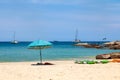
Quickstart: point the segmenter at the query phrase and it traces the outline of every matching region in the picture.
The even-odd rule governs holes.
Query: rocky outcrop
[[[113,42],[108,42],[101,45],[99,44],[91,44],[85,43],[81,43],[73,44],[76,46],[82,46],[86,48],[93,48],[102,49],[106,48],[116,50],[120,49],[120,41],[111,41]]]
[[[87,43],[78,43],[73,45],[77,46],[85,46],[90,44]]]
[[[95,44],[82,43],[78,43],[74,45],[77,46],[82,46],[86,48],[98,48],[96,49],[102,48],[102,46]]]
[[[100,54],[102,55],[98,55],[97,54],[96,59],[110,59],[111,58],[110,54]]]
[[[116,50],[120,49],[120,45],[111,45],[110,47],[109,45],[109,49],[113,49]]]
[[[120,52],[115,52],[113,53],[105,54],[101,54],[96,56],[96,59],[120,59]]]
[[[115,52],[117,53],[111,53],[110,55],[112,60],[113,59],[119,58],[120,60],[120,52]]]
[[[100,48],[104,48],[102,46],[95,44],[88,44],[90,45],[86,45],[83,47],[90,48],[95,48],[99,49]]]
[[[120,41],[112,41],[114,42],[110,42],[104,43],[104,47],[111,49],[117,50],[120,49]]]

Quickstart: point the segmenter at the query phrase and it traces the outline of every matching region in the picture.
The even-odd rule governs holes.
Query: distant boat
[[[106,40],[107,38],[106,37],[101,40]]]
[[[52,41],[55,42],[60,42],[58,41]]]
[[[76,43],[73,45],[77,46],[81,46],[88,45],[88,43],[86,43],[80,42],[82,41],[78,39],[78,29],[76,29],[75,40],[74,42]]]
[[[13,44],[17,44],[19,42],[16,40],[10,42]]]
[[[17,44],[18,42],[19,41],[15,40],[15,33],[14,31],[13,37],[13,41],[10,42],[13,44]]]
[[[75,41],[73,42],[80,42],[80,40],[78,40],[78,29],[76,29],[75,37]]]

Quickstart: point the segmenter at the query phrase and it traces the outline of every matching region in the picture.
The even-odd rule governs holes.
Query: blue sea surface
[[[53,44],[51,48],[43,49],[42,52],[43,61],[50,60],[69,60],[84,59],[95,59],[95,57],[97,54],[101,54],[115,52],[120,52],[120,50],[115,50],[103,49],[87,48],[82,47],[74,46],[74,42],[52,42]],[[39,52],[41,51],[37,50],[33,50],[29,49],[28,48],[27,46],[31,43],[29,42],[21,42],[17,44],[12,44],[9,42],[0,42],[0,62],[16,62],[31,61],[39,61]],[[96,44],[102,44],[103,42],[86,41],[89,43]]]

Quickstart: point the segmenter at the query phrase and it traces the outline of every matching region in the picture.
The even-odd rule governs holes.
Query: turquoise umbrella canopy
[[[28,49],[31,49],[40,50],[40,64],[42,64],[42,56],[41,49],[43,49],[51,47],[52,43],[51,43],[47,41],[41,40],[36,40],[38,41],[34,41],[28,45]]]

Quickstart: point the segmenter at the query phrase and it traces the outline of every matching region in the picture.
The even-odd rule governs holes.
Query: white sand
[[[48,61],[55,64],[56,65],[48,65],[32,66],[31,64],[37,63],[35,62],[21,62],[5,63],[0,63],[0,80],[120,80],[120,63],[116,63],[100,64],[90,64],[92,65],[86,64],[75,64],[74,61]]]

